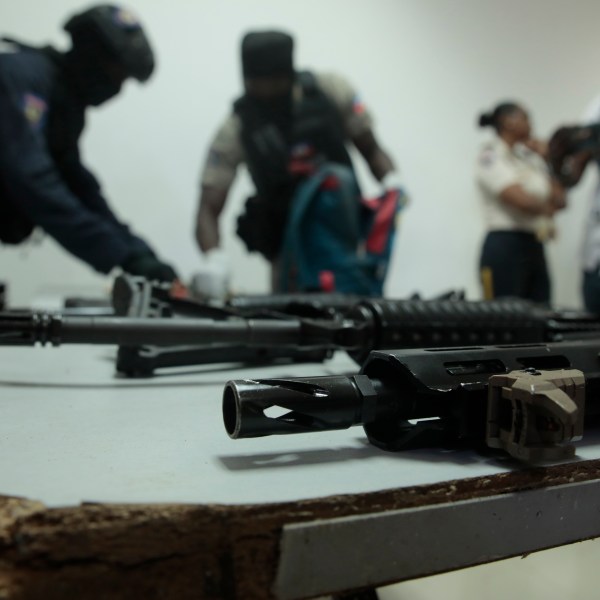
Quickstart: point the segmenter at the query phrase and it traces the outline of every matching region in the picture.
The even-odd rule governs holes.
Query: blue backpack
[[[405,198],[400,190],[393,190],[377,198],[367,200],[362,198],[354,173],[349,167],[335,164],[326,164],[313,175],[300,184],[294,195],[287,220],[280,257],[280,292],[315,291],[349,293],[370,296],[381,296],[395,237],[396,218]]]

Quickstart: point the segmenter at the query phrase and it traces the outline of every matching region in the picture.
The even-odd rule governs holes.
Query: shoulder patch
[[[41,97],[31,93],[25,93],[23,97],[23,113],[26,119],[34,129],[38,129],[43,126],[48,107],[46,100]]]
[[[480,154],[479,161],[480,166],[485,167],[491,167],[496,161],[496,152],[491,148],[487,148]]]
[[[352,106],[353,113],[358,115],[363,114],[366,112],[366,107],[359,95],[356,95],[353,97]]]
[[[207,160],[206,162],[208,166],[213,167],[219,167],[222,162],[222,158],[220,153],[214,149],[210,149],[208,153]]]

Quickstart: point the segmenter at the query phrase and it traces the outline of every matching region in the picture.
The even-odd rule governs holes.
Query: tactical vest
[[[292,121],[286,133],[269,121],[269,115],[263,111],[250,99],[244,96],[237,100],[234,105],[234,112],[239,115],[242,124],[241,139],[245,151],[247,166],[259,196],[272,201],[283,188],[292,187],[298,175],[290,171],[290,163],[300,154],[310,153],[312,161],[318,162],[316,167],[325,162],[340,164],[351,166],[351,160],[345,145],[345,136],[342,118],[338,109],[318,86],[315,76],[309,72],[301,72],[296,76],[302,91],[300,100],[293,102]]]
[[[301,87],[301,99],[293,102],[290,127],[282,128],[274,123],[267,112],[251,98],[243,96],[234,103],[234,111],[241,119],[241,139],[245,154],[247,167],[258,194],[246,204],[246,214],[241,216],[238,222],[238,234],[246,243],[250,251],[259,251],[271,260],[278,254],[291,200],[297,185],[326,162],[352,167],[352,163],[345,145],[345,132],[341,114],[334,104],[318,86],[315,76],[309,72],[297,73],[296,81]]]

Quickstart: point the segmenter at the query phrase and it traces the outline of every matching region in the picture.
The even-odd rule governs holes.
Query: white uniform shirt
[[[542,158],[521,144],[516,144],[511,148],[501,137],[496,137],[482,148],[477,162],[476,177],[484,207],[486,224],[488,231],[524,231],[540,234],[548,228],[548,218],[528,214],[503,202],[500,198],[502,191],[513,185],[519,185],[529,194],[539,199],[540,204],[549,200],[552,191],[548,169]]]
[[[590,208],[590,212],[587,221],[582,252],[583,268],[587,271],[597,270],[600,266],[600,179],[596,185]],[[590,124],[600,122],[600,96],[593,100],[587,108],[583,117],[584,124]]]

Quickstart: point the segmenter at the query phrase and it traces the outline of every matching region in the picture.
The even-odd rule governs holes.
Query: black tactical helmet
[[[142,82],[146,81],[152,73],[155,65],[153,53],[148,40],[139,22],[134,14],[122,7],[107,4],[98,5],[73,16],[65,23],[64,28],[71,36],[73,48],[76,52],[80,48],[88,49],[92,46],[107,53],[126,69],[128,75]]]

